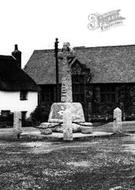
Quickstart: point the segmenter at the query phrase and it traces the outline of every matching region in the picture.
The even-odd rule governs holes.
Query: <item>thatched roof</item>
[[[77,59],[83,64],[85,64],[87,68],[90,68],[92,75],[91,83],[134,83],[135,81],[135,45],[125,45],[121,46],[116,46],[94,47],[78,47],[74,48],[76,55]],[[52,49],[48,50],[35,50],[29,60],[24,69],[27,74],[32,77],[34,81],[38,84],[55,84],[56,82],[55,71],[55,62],[54,51],[55,50]],[[60,77],[61,79],[61,63],[59,63],[59,67]]]
[[[33,91],[37,91],[37,87],[35,82],[21,69],[17,66],[15,58],[11,56],[8,56],[0,55],[0,90],[9,91],[17,91],[24,90]]]

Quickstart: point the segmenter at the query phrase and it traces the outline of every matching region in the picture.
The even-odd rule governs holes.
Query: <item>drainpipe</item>
[[[56,38],[55,43],[55,56],[56,70],[56,102],[60,101],[59,100],[59,73],[58,60],[58,42],[59,44],[58,38]]]

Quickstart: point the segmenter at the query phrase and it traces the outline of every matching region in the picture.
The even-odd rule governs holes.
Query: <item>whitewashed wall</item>
[[[27,99],[28,100],[20,100],[20,92],[8,92],[0,91],[0,111],[3,110],[10,110],[11,112],[18,111],[27,111],[27,113],[26,117],[29,117],[30,113],[35,109],[38,103],[38,93],[36,92],[28,92]]]

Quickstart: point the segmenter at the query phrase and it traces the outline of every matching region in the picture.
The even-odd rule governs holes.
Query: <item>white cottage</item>
[[[36,84],[21,68],[21,53],[18,49],[17,45],[15,45],[15,49],[11,56],[0,55],[0,113],[4,115],[5,114],[10,112],[21,111],[23,117],[29,117],[31,112],[35,109],[38,103],[38,89]]]

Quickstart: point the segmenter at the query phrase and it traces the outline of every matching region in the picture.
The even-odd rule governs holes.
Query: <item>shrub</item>
[[[31,127],[33,124],[31,118],[26,118],[28,119],[22,120],[22,127]]]
[[[48,114],[44,107],[40,106],[37,106],[35,110],[31,113],[31,120],[33,124],[33,125],[37,125],[41,123],[42,122],[44,122],[48,120]]]
[[[0,115],[0,128],[8,128],[13,126],[13,113],[11,113],[6,116],[4,116]]]

